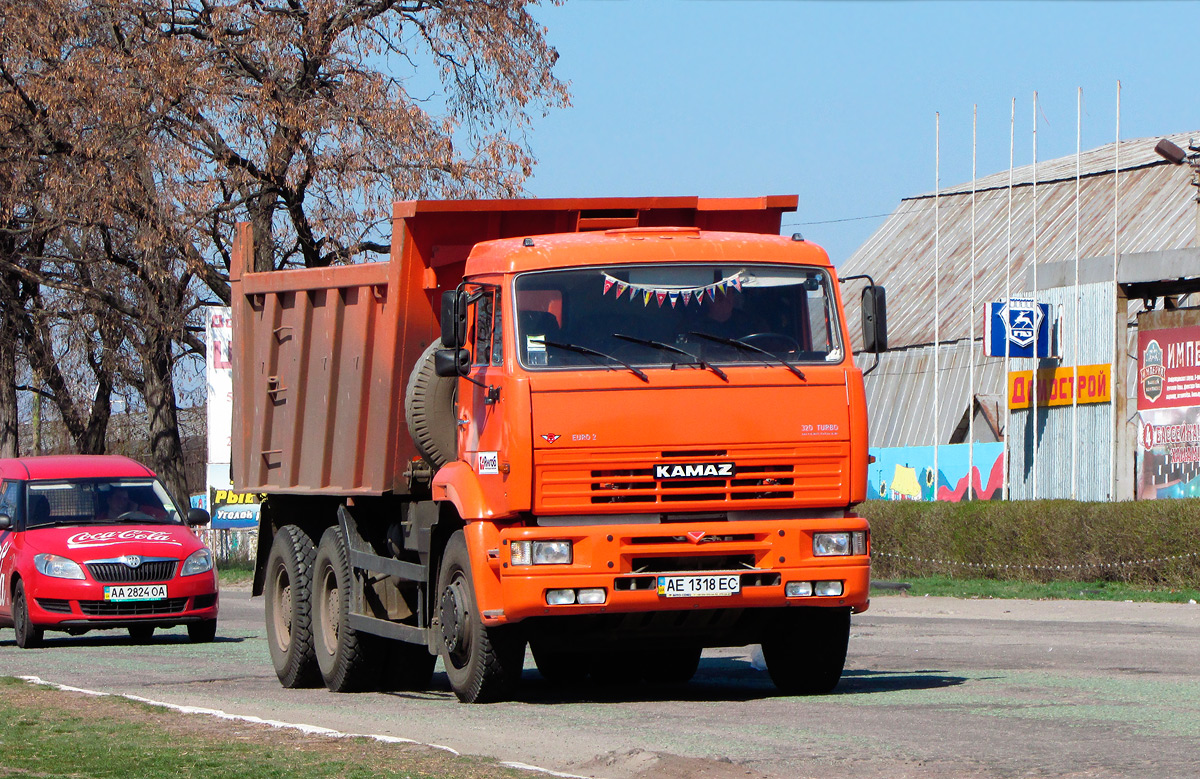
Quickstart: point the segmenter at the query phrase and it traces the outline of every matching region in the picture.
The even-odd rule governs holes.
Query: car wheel
[[[460,700],[467,703],[488,702],[505,699],[513,692],[521,676],[525,651],[525,640],[514,626],[487,628],[480,617],[475,596],[467,547],[463,531],[458,531],[450,537],[445,550],[438,578],[436,609],[440,634],[440,654],[453,691]]]
[[[42,645],[45,630],[34,625],[30,620],[23,581],[17,581],[13,597],[12,614],[17,646],[24,649],[36,648]]]
[[[276,534],[269,552],[265,575],[265,620],[269,652],[280,683],[287,688],[316,687],[321,681],[314,650],[311,620],[311,597],[312,573],[315,551],[311,538],[296,525],[284,525]]]
[[[147,643],[152,639],[155,628],[151,625],[137,625],[128,627],[128,632],[132,641],[136,643]]]
[[[790,695],[817,695],[831,693],[839,682],[844,666],[851,622],[849,609],[813,608],[789,610],[784,621],[773,635],[762,643],[763,655],[770,677],[780,691]]]
[[[215,639],[216,633],[217,621],[214,619],[210,620],[204,620],[197,622],[188,623],[187,628],[189,639],[192,643],[207,643],[211,642]]]

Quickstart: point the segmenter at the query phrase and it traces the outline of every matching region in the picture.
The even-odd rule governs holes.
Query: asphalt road
[[[869,612],[855,617],[846,672],[834,695],[809,698],[777,696],[765,673],[752,668],[750,649],[707,651],[693,683],[674,690],[587,687],[566,693],[544,683],[528,658],[521,700],[485,706],[458,704],[439,670],[429,693],[336,695],[323,690],[283,690],[271,670],[262,624],[262,600],[242,591],[224,591],[217,643],[191,646],[181,628],[163,634],[150,646],[131,645],[122,630],[73,637],[50,633],[45,649],[18,650],[10,630],[0,631],[0,675],[37,675],[49,681],[357,733],[378,733],[445,745],[462,752],[609,779],[639,776],[768,777],[1195,777],[1200,759],[1200,606],[1067,601],[980,601],[892,596],[875,599]]]

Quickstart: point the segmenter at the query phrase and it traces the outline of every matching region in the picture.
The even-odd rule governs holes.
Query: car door
[[[16,565],[18,533],[22,513],[20,509],[22,490],[22,482],[12,479],[0,482],[0,513],[10,516],[10,527],[0,530],[0,622],[11,622],[11,604],[10,600],[12,575]]]

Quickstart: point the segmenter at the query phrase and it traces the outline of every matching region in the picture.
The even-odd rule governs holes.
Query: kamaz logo
[[[735,463],[729,462],[725,463],[673,464],[655,465],[655,479],[662,480],[696,478],[712,478],[733,477],[735,473]]]

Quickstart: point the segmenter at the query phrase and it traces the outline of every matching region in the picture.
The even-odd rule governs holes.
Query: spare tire
[[[405,397],[405,410],[408,429],[418,451],[425,461],[436,469],[456,458],[456,405],[457,377],[440,377],[434,371],[434,353],[443,348],[440,339],[435,339],[423,352],[412,372],[407,385]]]

